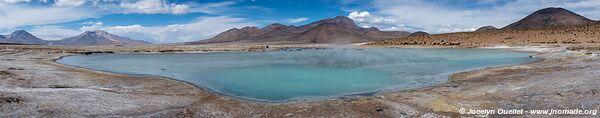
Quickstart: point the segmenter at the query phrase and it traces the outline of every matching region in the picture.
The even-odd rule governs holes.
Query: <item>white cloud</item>
[[[95,13],[89,10],[84,8],[70,7],[53,7],[21,5],[22,4],[6,4],[0,3],[0,28],[8,28],[21,26],[36,25],[41,25],[57,23],[61,23],[78,20],[80,19],[96,17]]]
[[[89,26],[84,26],[78,29],[80,30],[66,28],[59,26],[37,26],[32,29],[32,34],[46,40],[58,40],[78,35],[84,31],[97,30],[103,30],[118,35],[128,37],[134,39],[147,41],[157,43],[167,43],[186,42],[207,39],[231,28],[239,28],[247,26],[255,26],[258,24],[251,22],[247,22],[241,18],[233,18],[225,16],[219,16],[217,17],[199,17],[196,21],[185,24],[174,24],[162,26],[148,26],[136,25],[114,26],[103,26],[103,22],[84,22]],[[15,31],[13,30],[8,30],[3,32]],[[4,30],[0,30],[1,33]]]
[[[31,33],[37,37],[46,40],[60,40],[64,38],[71,37],[78,35],[83,32],[77,30],[67,29],[60,26],[36,26],[32,28]]]
[[[54,2],[51,0],[0,0],[0,29],[13,28],[24,26],[46,25],[69,22],[89,18],[96,18],[104,15],[111,14],[143,13],[150,14],[158,13],[173,14],[199,13],[199,12],[217,15],[235,8],[229,7],[237,2],[230,2],[232,1],[197,4],[199,3],[189,2],[185,4],[180,4],[170,3],[165,0],[136,0],[132,1],[124,0],[55,0]],[[51,4],[49,5],[41,5],[43,4]]]
[[[296,23],[303,22],[308,20],[308,18],[299,18],[295,19],[290,19],[289,18],[288,23]]]
[[[238,18],[234,18],[223,16],[216,17],[200,17],[195,21],[190,23],[184,24],[175,24],[163,26],[153,26],[151,27],[139,25],[116,26],[108,27],[104,27],[100,29],[119,35],[129,37],[135,39],[144,40],[157,43],[166,43],[183,42],[200,40],[210,38],[215,35],[219,33],[235,27],[240,28],[246,26],[254,26],[258,24],[250,22],[245,22],[244,19]]]
[[[487,7],[463,8],[460,6],[453,6],[439,1],[435,2],[423,0],[397,1],[380,0],[375,0],[370,4],[373,9],[367,12],[363,11],[350,13],[348,17],[355,19],[360,26],[374,26],[383,29],[417,30],[419,29],[434,33],[454,32],[463,31],[470,31],[482,26],[491,25],[497,27],[503,27],[522,18],[536,10],[548,7],[563,7],[589,18],[598,20],[600,16],[600,0],[582,0],[578,1],[558,0],[523,0],[505,1],[501,4],[496,0],[489,0],[473,1],[468,4],[485,4]],[[410,26],[404,28],[401,26]]]
[[[27,3],[31,2],[31,0],[0,0],[0,3],[4,2],[5,3],[20,3],[24,2]]]
[[[233,8],[230,6],[236,4],[236,2],[228,1],[222,1],[224,2],[206,3],[201,4],[195,3],[190,3],[184,4],[189,7],[187,13],[200,13],[217,14],[229,11]],[[174,11],[177,9],[175,5]]]
[[[359,12],[353,11],[355,12],[351,12],[348,16],[349,18],[357,20],[359,19],[363,19],[367,17],[370,17],[371,16],[369,12],[365,11],[361,12]]]
[[[190,9],[191,8],[187,5],[175,5],[172,12],[174,14],[183,14],[187,13]]]
[[[139,0],[141,1],[133,2],[134,3],[127,2],[123,2],[119,5],[127,10],[124,11],[124,13],[144,13],[148,14],[161,13],[167,13],[180,14],[187,13],[190,9],[191,8],[187,5],[180,5],[172,3],[167,2],[169,1],[163,0]]]
[[[364,28],[375,27],[381,27],[385,29],[391,29],[387,27],[396,27],[397,22],[394,19],[377,16],[371,15],[369,12],[365,11],[360,12],[356,11],[349,13],[348,17],[356,22],[359,26]]]
[[[56,6],[73,6],[75,7],[84,5],[86,2],[86,0],[56,0],[55,3]]]
[[[103,24],[103,22],[94,22],[96,23],[91,22],[93,23],[87,22],[83,24],[92,24],[89,26],[83,26],[79,29],[82,31],[91,31],[100,30],[98,29],[102,28]]]

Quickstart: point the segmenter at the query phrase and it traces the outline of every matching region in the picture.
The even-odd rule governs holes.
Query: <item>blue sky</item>
[[[360,27],[375,27],[385,30],[424,31],[435,33],[470,31],[482,26],[490,25],[498,27],[502,27],[511,23],[538,9],[549,7],[563,7],[595,20],[600,19],[600,0],[233,0],[229,1],[217,0],[0,0],[0,34],[6,34],[19,29],[24,29],[43,39],[50,40],[56,40],[77,35],[84,31],[97,30],[104,30],[114,34],[157,43],[168,43],[190,41],[206,39],[230,28],[240,28],[246,26],[263,26],[274,23],[280,23],[288,25],[300,25],[326,18],[338,16],[347,16],[353,19]]]

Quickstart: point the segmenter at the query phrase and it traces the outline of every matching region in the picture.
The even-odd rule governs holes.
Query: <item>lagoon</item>
[[[366,95],[370,95],[380,92],[413,89],[441,84],[447,81],[450,74],[457,72],[487,67],[528,63],[534,59],[530,58],[531,53],[514,52],[506,50],[496,49],[421,49],[399,48],[339,48],[309,49],[291,48],[280,51],[254,52],[226,52],[204,53],[158,54],[100,54],[68,56],[56,61],[62,64],[103,71],[126,74],[163,76],[191,83],[209,91],[223,95],[242,99],[266,102],[281,102],[319,100]]]

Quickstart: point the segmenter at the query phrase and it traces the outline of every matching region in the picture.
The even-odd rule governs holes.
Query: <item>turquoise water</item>
[[[382,91],[392,91],[430,86],[446,82],[449,75],[454,72],[492,66],[527,63],[533,60],[528,53],[521,53],[495,49],[399,49],[389,48],[365,49],[343,48],[334,48],[330,49],[291,49],[284,51],[256,52],[236,52],[181,54],[101,54],[70,56],[57,60],[58,63],[92,69],[119,73],[152,75],[168,77],[189,82],[205,89],[224,95],[245,99],[269,102],[279,102],[309,100],[317,100],[362,95],[367,95]]]

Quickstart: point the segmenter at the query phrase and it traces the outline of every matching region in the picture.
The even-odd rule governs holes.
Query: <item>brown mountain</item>
[[[49,43],[52,45],[134,45],[151,44],[151,43],[143,41],[130,39],[131,38],[123,37],[111,34],[105,31],[98,30],[96,31],[87,31],[77,36],[72,37],[63,39],[58,41],[53,41]]]
[[[362,28],[356,25],[350,18],[343,16],[339,16],[334,18],[322,20],[300,26],[288,26],[280,24],[273,24],[266,26],[263,28],[254,27],[234,28],[221,33],[214,37],[209,39],[193,42],[189,44],[215,43],[262,43],[266,42],[271,43],[350,43],[363,42],[377,40],[381,40],[387,38],[403,37],[408,35],[408,32],[398,31],[382,31],[376,28]]]
[[[421,31],[417,31],[417,32],[412,33],[407,37],[417,37],[430,36],[430,34],[426,32]]]
[[[25,44],[32,44],[45,45],[49,42],[45,40],[43,40],[33,35],[26,31],[22,30],[17,30],[8,35],[2,36],[1,34],[0,37],[0,43],[6,43]]]
[[[552,8],[547,8],[536,11],[524,18],[501,29],[534,29],[555,26],[568,26],[588,24],[595,23],[594,21],[582,16],[565,9],[561,8],[557,8],[551,7]]]
[[[476,31],[475,29],[475,32],[484,32],[491,31],[495,31],[499,30],[499,29],[493,26],[484,26],[480,28],[479,27]]]

